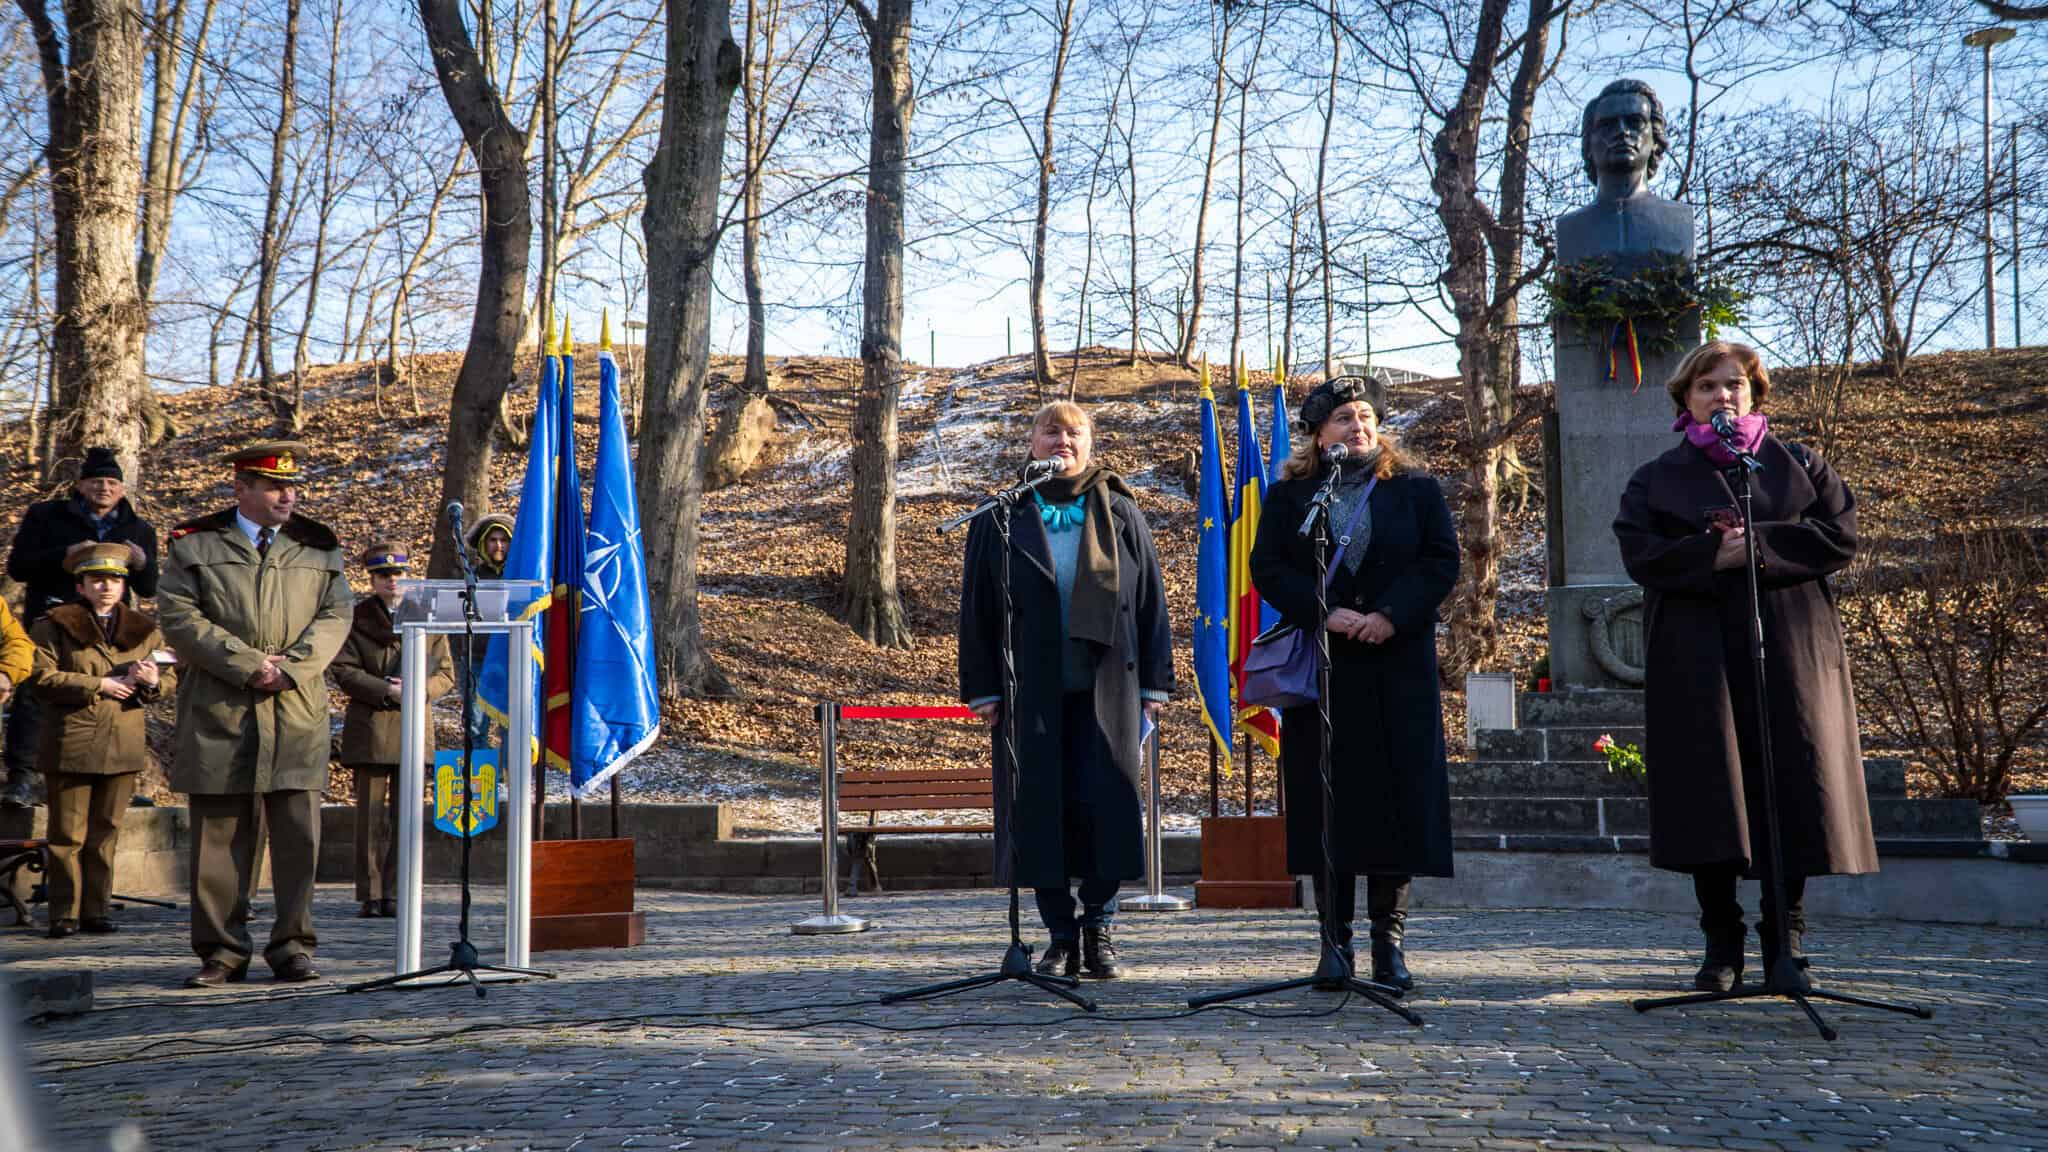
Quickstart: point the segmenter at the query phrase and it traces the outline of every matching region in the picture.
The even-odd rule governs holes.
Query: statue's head
[[[1582,119],[1582,157],[1587,177],[1597,185],[1601,169],[1642,169],[1647,177],[1654,177],[1669,147],[1665,117],[1661,103],[1649,83],[1630,77],[1608,83],[1585,108]]]

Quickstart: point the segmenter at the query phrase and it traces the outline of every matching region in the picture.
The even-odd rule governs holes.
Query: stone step
[[[1517,718],[1521,727],[1533,727],[1640,724],[1644,715],[1643,693],[1639,690],[1577,690],[1549,693],[1521,693],[1517,695]]]
[[[1642,835],[1649,831],[1647,798],[1625,796],[1559,797],[1505,795],[1489,796],[1452,796],[1451,801],[1452,827],[1457,834]],[[1981,834],[1979,811],[1975,801],[1919,799],[1876,795],[1869,800],[1874,834],[1884,838],[1978,838]]]
[[[1555,726],[1553,727],[1480,730],[1476,735],[1474,753],[1477,760],[1601,761],[1605,758],[1592,748],[1602,735],[1610,735],[1618,744],[1643,746],[1645,730],[1639,726]]]
[[[1603,761],[1480,760],[1450,763],[1450,785],[1454,796],[1559,796],[1582,797],[1644,795],[1644,784],[1626,773],[1609,771]],[[1864,761],[1866,788],[1871,798],[1906,796],[1905,765],[1901,759],[1875,756]]]

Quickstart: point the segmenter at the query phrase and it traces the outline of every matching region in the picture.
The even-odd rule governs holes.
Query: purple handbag
[[[1245,658],[1238,703],[1241,708],[1266,708],[1281,709],[1315,703],[1320,695],[1318,646],[1300,628],[1283,622],[1265,630],[1255,638]],[[1353,532],[1377,482],[1376,476],[1369,480],[1325,574],[1325,590],[1333,580]]]

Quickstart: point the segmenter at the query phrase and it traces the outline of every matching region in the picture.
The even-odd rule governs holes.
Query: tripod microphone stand
[[[1072,977],[1041,975],[1031,969],[1031,949],[1021,938],[1017,845],[1014,826],[1021,766],[1016,755],[1015,726],[1016,677],[1013,640],[1011,569],[1011,518],[1015,505],[1056,473],[1057,465],[1052,468],[1028,467],[1026,481],[990,496],[975,508],[938,526],[943,534],[984,515],[990,515],[998,537],[1001,599],[1001,644],[1002,692],[998,724],[1003,764],[1007,765],[1006,798],[1000,833],[1007,848],[1009,945],[996,972],[888,994],[879,999],[883,1005],[932,998],[1009,981],[1018,981],[1060,997],[1092,1013],[1098,1005],[1074,990],[1080,982]]]
[[[1317,915],[1322,954],[1313,976],[1251,986],[1188,999],[1189,1008],[1197,1009],[1220,1003],[1305,988],[1351,993],[1394,1013],[1416,1027],[1424,1024],[1420,1016],[1392,999],[1403,992],[1395,987],[1357,978],[1336,939],[1331,925],[1337,878],[1331,839],[1334,798],[1331,764],[1332,729],[1330,709],[1331,669],[1328,628],[1319,623],[1315,630],[1318,654],[1318,684],[1319,764],[1321,799],[1320,842],[1322,854],[1323,897]],[[1316,568],[1317,621],[1326,621],[1329,615],[1327,576],[1329,553],[1329,506],[1339,475],[1339,463],[1343,457],[1334,452],[1326,464],[1328,476],[1312,501],[1300,533],[1313,539]]]
[[[480,999],[487,994],[477,974],[481,972],[553,980],[553,973],[525,968],[484,964],[470,939],[471,883],[471,853],[475,832],[469,825],[473,819],[472,764],[474,753],[473,717],[476,704],[477,661],[465,659],[462,708],[463,739],[460,772],[463,788],[461,818],[460,911],[457,940],[451,945],[450,961],[441,965],[348,986],[348,992],[370,991],[442,975],[450,976],[445,984],[456,984],[466,979]],[[450,502],[447,510],[465,586],[463,598],[464,629],[461,634],[466,652],[473,653],[474,627],[479,618],[477,603],[477,578],[464,540],[463,511],[460,502]],[[399,796],[398,803],[419,803],[418,797]],[[526,653],[513,654],[508,648],[507,659],[526,658]],[[517,915],[516,909],[508,909],[508,915]],[[513,800],[523,804],[523,796]]]
[[[1660,1008],[1771,997],[1788,999],[1799,1005],[1825,1040],[1836,1041],[1838,1033],[1821,1017],[1810,1001],[1815,999],[1932,1018],[1932,1009],[1917,1005],[1887,1002],[1817,989],[1791,952],[1782,842],[1766,682],[1766,660],[1758,574],[1758,553],[1752,511],[1752,474],[1763,469],[1757,458],[1735,446],[1732,426],[1718,411],[1712,424],[1726,447],[1738,458],[1738,501],[1744,533],[1750,613],[1748,624],[1759,762],[1762,778],[1769,870],[1764,878],[1776,912],[1772,929],[1775,957],[1761,986],[1739,986],[1731,990],[1632,1000],[1631,1005],[1639,1014]]]

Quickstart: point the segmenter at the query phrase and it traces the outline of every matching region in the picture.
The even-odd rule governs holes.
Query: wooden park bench
[[[842,812],[867,814],[867,825],[841,827],[852,863],[850,893],[858,896],[863,860],[879,893],[881,884],[875,851],[875,838],[886,835],[983,834],[994,832],[993,823],[953,823],[877,824],[876,813],[900,811],[922,812],[989,810],[993,805],[993,785],[990,768],[843,771],[838,774],[839,806]]]
[[[49,858],[47,841],[38,839],[0,839],[0,901],[17,916],[14,926],[26,926],[31,924],[30,910],[16,892],[16,877],[24,869],[35,875],[47,875]]]
[[[970,709],[957,705],[865,706],[822,702],[817,711],[823,734],[821,768],[828,786],[825,804],[829,826],[822,832],[829,838],[834,830],[846,838],[852,869],[849,892],[858,895],[863,861],[873,879],[875,892],[882,890],[874,846],[878,836],[894,835],[989,834],[995,827],[988,823],[878,823],[879,812],[933,812],[991,810],[994,804],[990,767],[842,771],[838,767],[837,728],[841,720],[945,720],[981,723]],[[866,813],[867,824],[850,827],[835,820],[838,813]]]

